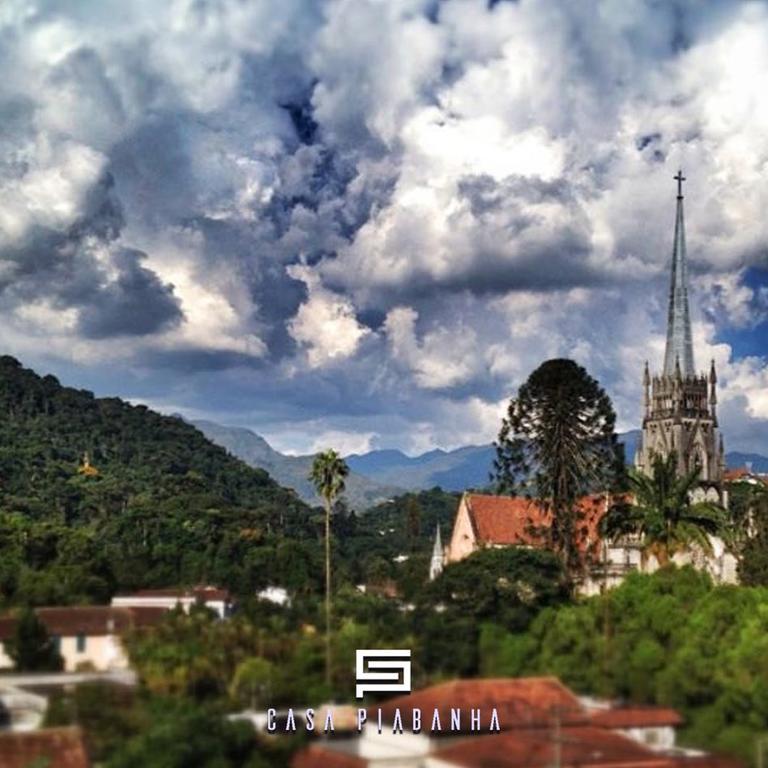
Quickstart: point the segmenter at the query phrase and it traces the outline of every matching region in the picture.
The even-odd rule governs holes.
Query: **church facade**
[[[635,457],[635,468],[646,474],[651,474],[654,457],[675,455],[679,476],[699,469],[699,498],[726,503],[722,484],[725,468],[724,447],[717,420],[717,378],[714,360],[707,374],[697,372],[695,367],[688,293],[687,263],[682,190],[683,175],[679,172],[676,177],[678,184],[677,206],[669,292],[666,348],[663,368],[660,374],[652,376],[646,362],[643,380],[643,398],[644,414],[641,439]]]

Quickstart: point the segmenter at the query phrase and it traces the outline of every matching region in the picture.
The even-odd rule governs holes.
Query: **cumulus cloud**
[[[441,326],[425,333],[422,339],[417,338],[416,330],[417,312],[409,307],[397,307],[388,313],[384,327],[394,359],[404,365],[413,375],[418,386],[428,389],[446,389],[466,382],[476,374],[479,360],[477,336],[471,328]]]
[[[288,268],[291,275],[305,281],[309,288],[309,299],[300,306],[295,317],[290,320],[288,326],[291,335],[307,352],[308,365],[312,368],[317,368],[329,363],[342,361],[354,354],[359,344],[370,332],[355,319],[354,308],[351,302],[322,288],[318,281],[306,267]]]
[[[616,403],[622,429],[638,425],[642,362],[658,365],[664,349],[665,290],[674,218],[673,172],[683,165],[698,363],[715,357],[721,370],[721,417],[729,444],[755,448],[766,425],[766,344],[756,341],[766,317],[768,281],[754,277],[768,266],[768,107],[762,93],[768,60],[768,6],[758,2],[570,2],[458,0],[320,0],[96,3],[14,0],[0,8],[0,283],[1,339],[6,350],[71,382],[174,410],[247,424],[300,452],[327,438],[358,449],[395,445],[413,450],[492,439],[505,401],[543,358],[572,355],[602,380]]]

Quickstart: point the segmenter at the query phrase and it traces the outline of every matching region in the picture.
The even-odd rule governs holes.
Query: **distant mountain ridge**
[[[768,473],[768,457],[754,453],[730,452],[726,455],[727,464],[729,468],[736,468],[749,467],[752,471],[760,473]]]
[[[352,470],[383,483],[396,484],[409,490],[422,490],[438,486],[447,491],[462,491],[469,488],[482,489],[490,486],[490,476],[495,456],[495,449],[492,444],[475,446],[466,446],[450,451],[437,449],[411,458],[400,451],[392,450],[373,451],[362,455],[354,454],[345,458]]]
[[[493,444],[464,446],[450,451],[437,449],[412,457],[396,449],[381,449],[345,457],[351,472],[347,485],[347,495],[353,508],[361,510],[406,491],[418,491],[438,487],[450,492],[459,492],[469,489],[481,490],[489,487],[495,452]],[[295,489],[302,499],[315,503],[318,501],[307,478],[312,456],[286,456],[273,449],[265,439],[248,429],[222,426],[208,422],[194,422],[206,436],[252,466],[264,469],[281,484]],[[768,457],[754,453],[729,452],[726,457],[728,466],[734,468],[751,464],[753,471],[768,472]],[[626,463],[632,463],[641,433],[639,429],[619,434],[619,441],[624,444]]]
[[[309,475],[313,459],[312,455],[296,456],[285,455],[273,449],[265,439],[248,428],[227,426],[202,420],[192,422],[209,440],[227,449],[230,453],[250,466],[264,470],[281,485],[291,488],[307,503],[314,504],[322,503],[309,479]],[[365,476],[352,470],[346,481],[346,497],[353,509],[363,510],[403,493],[403,487],[380,482],[375,478]]]

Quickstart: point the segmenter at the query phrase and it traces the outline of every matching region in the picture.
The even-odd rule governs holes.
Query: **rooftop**
[[[541,546],[543,529],[549,528],[551,521],[551,513],[537,502],[523,497],[514,497],[469,493],[463,496],[478,544]],[[579,506],[583,521],[580,533],[581,546],[586,547],[599,541],[598,525],[607,508],[607,501],[604,495],[587,496],[579,501]]]
[[[682,724],[683,718],[675,709],[659,707],[627,706],[599,710],[592,715],[590,719],[591,724],[611,729],[647,728],[669,726],[676,727]]]
[[[88,768],[90,764],[80,728],[67,727],[65,728],[53,728],[37,731],[0,733],[0,767],[5,768],[30,768],[37,765],[46,768]]]
[[[160,621],[166,613],[164,608],[95,606],[66,606],[64,607],[45,607],[35,609],[36,614],[46,627],[49,635],[64,636],[84,635],[89,636],[105,636],[123,633],[134,628],[153,625]],[[15,614],[6,614],[0,618],[0,641],[11,638],[15,630],[17,618]]]
[[[432,686],[413,693],[388,700],[380,706],[384,720],[391,722],[394,717],[395,709],[408,710],[417,708],[430,713],[436,708],[445,729],[450,723],[451,708],[460,709],[466,714],[471,708],[484,710],[484,718],[490,718],[491,708],[497,708],[501,730],[525,727],[549,727],[557,713],[563,722],[580,725],[587,722],[588,714],[578,698],[555,677],[532,677],[467,680],[458,680]],[[470,730],[469,716],[462,717],[462,730]],[[369,718],[373,717],[378,707],[370,707]]]
[[[435,757],[443,762],[462,768],[546,768],[555,764],[565,768],[676,768],[685,766],[714,767],[720,763],[692,762],[686,757],[671,756],[656,752],[618,733],[598,727],[563,727],[559,734],[553,729],[545,731],[524,729],[462,741],[437,752]]]
[[[208,600],[230,600],[230,593],[226,590],[218,587],[206,585],[201,585],[196,587],[186,588],[174,588],[144,589],[129,593],[120,593],[116,597],[124,598],[128,597],[149,598],[201,599]]]
[[[368,761],[360,757],[331,748],[327,748],[319,744],[315,744],[301,750],[295,754],[290,764],[292,768],[329,768],[364,768],[368,767]]]

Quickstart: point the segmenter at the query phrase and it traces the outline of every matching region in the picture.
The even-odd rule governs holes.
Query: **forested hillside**
[[[63,387],[53,376],[40,377],[11,357],[0,357],[0,601],[62,602],[104,598],[117,588],[216,581],[243,591],[280,576],[281,560],[276,554],[283,538],[317,539],[309,508],[291,491],[281,488],[262,470],[252,469],[205,438],[196,428],[176,418],[159,415],[143,406],[133,406],[116,398],[98,399],[90,392]]]

